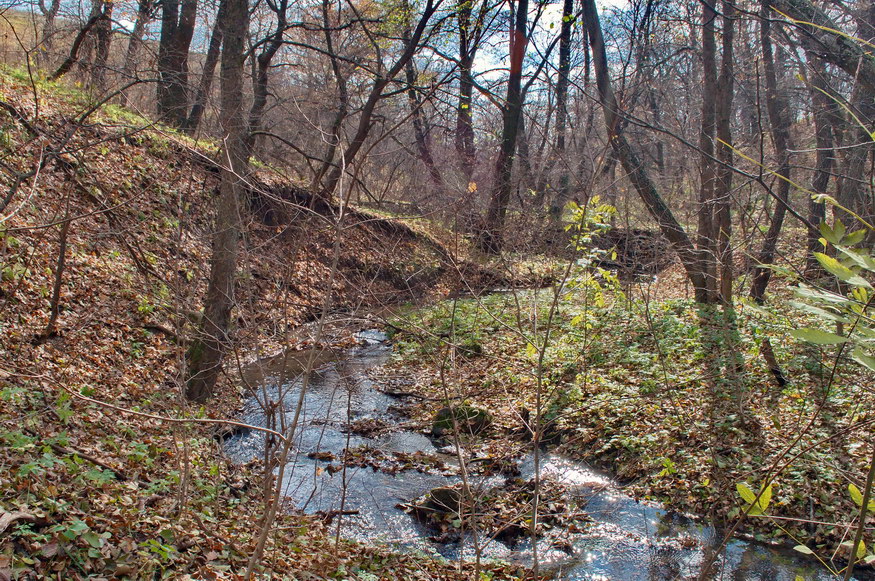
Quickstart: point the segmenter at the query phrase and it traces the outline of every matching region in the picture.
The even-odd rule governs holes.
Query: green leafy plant
[[[849,233],[841,220],[836,220],[834,227],[824,224],[820,226],[822,244],[826,247],[830,245],[836,249],[836,258],[819,252],[814,255],[822,268],[836,279],[831,288],[818,287],[805,283],[800,283],[796,294],[804,300],[793,303],[799,308],[829,324],[835,324],[837,333],[813,327],[803,327],[790,332],[796,339],[819,345],[843,345],[854,360],[871,371],[875,371],[875,319],[872,315],[872,306],[875,299],[875,290],[867,278],[875,278],[875,259],[869,250],[861,246],[866,233],[863,229]]]

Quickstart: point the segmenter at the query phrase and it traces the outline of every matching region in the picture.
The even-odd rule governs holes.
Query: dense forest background
[[[712,579],[722,546],[737,533],[788,542],[844,579],[875,561],[869,519],[875,469],[871,444],[875,331],[872,315],[875,229],[875,3],[864,0],[666,1],[405,0],[296,2],[285,0],[94,0],[90,2],[3,2],[0,89],[0,394],[4,441],[0,533],[11,533],[0,556],[0,579],[52,576],[158,578],[312,574],[321,578],[466,578],[539,576],[540,451],[547,444],[626,478],[636,495],[710,518],[724,540],[702,551],[697,577]],[[306,350],[303,378],[320,366],[317,349],[341,350],[355,343],[349,332],[369,326],[389,329],[397,348],[390,368],[405,379],[409,419],[456,448],[461,480],[455,527],[479,529],[483,517],[465,465],[469,454],[534,454],[534,489],[514,526],[534,539],[531,568],[475,561],[453,564],[344,541],[331,527],[345,512],[306,516],[286,510],[282,485],[309,380],[296,407],[247,382],[247,369],[268,354]],[[220,443],[243,428],[265,434],[263,457],[246,465],[227,461]],[[263,406],[265,426],[234,420],[247,397]]]

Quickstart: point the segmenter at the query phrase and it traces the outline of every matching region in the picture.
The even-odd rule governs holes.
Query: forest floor
[[[486,263],[447,252],[457,241],[424,221],[401,221],[351,209],[338,238],[331,206],[321,214],[295,211],[300,191],[276,169],[259,165],[254,177],[257,204],[243,244],[230,370],[207,407],[191,407],[181,396],[186,341],[195,333],[209,269],[211,214],[218,177],[210,158],[216,145],[185,137],[112,105],[92,110],[90,97],[68,86],[35,81],[18,71],[0,72],[0,158],[5,166],[24,175],[46,160],[38,173],[24,177],[0,224],[0,578],[143,578],[240,579],[256,541],[265,504],[260,464],[235,465],[223,455],[212,419],[234,418],[247,391],[230,376],[249,360],[314,344],[301,325],[331,311],[336,317],[411,302],[388,319],[398,354],[388,372],[408,378],[411,390],[429,398],[448,397],[490,410],[495,421],[476,443],[497,456],[517,453],[531,441],[523,420],[533,418],[539,380],[548,435],[567,454],[606,468],[628,483],[630,492],[684,512],[733,514],[744,502],[712,485],[713,434],[708,415],[709,390],[696,313],[676,265],[648,283],[600,284],[577,272],[559,298],[540,374],[535,372],[553,297],[549,288],[477,295],[484,289],[545,286],[562,267],[554,259],[519,257],[510,263]],[[722,478],[757,490],[771,464],[780,464],[767,517],[746,518],[742,529],[761,538],[806,543],[826,557],[846,535],[856,507],[847,490],[851,482],[861,487],[872,431],[848,429],[871,418],[873,378],[849,361],[840,360],[827,399],[824,390],[835,351],[798,344],[788,333],[806,320],[788,304],[793,290],[778,280],[765,307],[741,303],[737,310],[748,392],[744,405],[757,428],[740,432]],[[283,511],[269,538],[260,571],[279,578],[396,579],[471,579],[472,567],[336,540],[320,518]],[[777,388],[762,362],[759,346],[769,336],[789,383]],[[526,574],[513,566],[489,563],[485,578],[513,578]],[[410,411],[426,425],[436,409],[433,398]],[[289,210],[280,226],[263,214],[264,207]],[[353,340],[343,332],[321,340],[343,348]],[[49,328],[54,291],[59,280],[58,320]],[[792,449],[788,466],[778,460],[785,449]],[[66,229],[65,262],[57,261]],[[13,185],[4,171],[3,194]]]
[[[93,108],[90,97],[69,86],[34,80],[18,70],[0,72],[0,153],[4,196],[13,186],[11,171],[25,176],[2,214],[0,236],[0,578],[241,579],[258,536],[265,505],[260,465],[236,465],[223,456],[211,418],[234,418],[246,392],[228,376],[222,379],[215,398],[203,408],[188,405],[181,396],[185,344],[196,328],[209,269],[212,204],[219,178],[209,157],[216,150],[212,143],[195,141],[112,105]],[[350,209],[340,238],[336,235],[331,207],[324,212],[292,214],[286,227],[249,222],[241,256],[231,367],[284,348],[300,348],[316,340],[298,330],[325,310],[343,313],[405,301],[425,301],[457,292],[460,278],[475,286],[508,285],[510,276],[452,259],[422,224],[411,226]],[[257,570],[278,578],[444,579],[471,578],[467,566],[335,540],[319,518],[282,511]],[[275,207],[294,208],[295,186],[273,169],[259,165],[253,188]],[[492,564],[494,579],[516,577],[517,568]],[[56,283],[58,320],[49,326]],[[340,346],[351,343],[349,335],[330,338]],[[64,262],[58,261],[66,230]]]
[[[740,339],[738,348],[744,363],[745,400],[738,405],[750,419],[746,425],[735,424],[733,442],[717,441],[709,402],[714,400],[704,363],[714,354],[703,352],[698,313],[686,292],[679,264],[640,284],[600,280],[587,271],[573,272],[557,299],[556,288],[523,290],[441,302],[423,309],[409,309],[392,320],[397,355],[389,373],[406,375],[411,393],[489,410],[493,418],[491,427],[468,441],[478,456],[513,457],[530,448],[539,390],[544,440],[570,458],[583,460],[618,477],[638,499],[656,500],[679,512],[727,519],[732,525],[747,505],[735,488],[741,483],[756,493],[769,475],[773,493],[765,515],[745,517],[738,531],[762,541],[808,545],[819,557],[840,567],[856,527],[859,509],[848,490],[851,483],[863,490],[871,452],[872,374],[845,356],[835,367],[836,347],[816,347],[793,339],[788,331],[813,322],[791,305],[793,290],[783,279],[774,280],[769,301],[762,307],[740,299],[736,308]],[[779,388],[759,353],[763,337],[769,337],[788,383]],[[431,400],[420,403],[412,415],[423,423],[433,420],[435,405]],[[726,485],[715,485],[715,472]],[[722,460],[716,472],[716,451]]]

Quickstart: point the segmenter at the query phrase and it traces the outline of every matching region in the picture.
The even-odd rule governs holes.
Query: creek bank
[[[552,533],[532,542],[524,514],[508,519],[507,514],[524,512],[526,484],[535,476],[535,458],[513,442],[511,457],[487,459],[499,449],[468,439],[469,466],[483,468],[482,476],[471,470],[476,513],[494,524],[477,536],[465,531],[467,523],[450,509],[429,523],[405,513],[399,505],[413,512],[434,500],[435,491],[452,510],[459,489],[458,460],[443,447],[446,441],[431,438],[429,423],[412,423],[399,399],[381,392],[391,349],[383,336],[370,332],[360,335],[361,345],[325,356],[323,365],[309,376],[296,443],[298,453],[287,467],[283,488],[297,511],[325,515],[347,538],[456,559],[479,556],[528,565],[535,542],[541,564],[559,579],[674,579],[695,575],[706,550],[720,540],[713,528],[653,504],[634,500],[611,478],[554,452],[541,453],[539,475],[559,492],[553,516],[545,510]],[[833,578],[820,565],[790,551],[753,542],[732,540],[717,562],[728,578],[794,581],[797,575],[819,581]],[[263,424],[267,419],[257,398],[284,403],[288,410],[300,399],[303,377],[289,374],[288,358],[282,368],[261,367],[263,381],[241,417],[246,423]],[[263,434],[253,432],[228,438],[225,450],[240,462],[258,456],[265,445]],[[483,514],[480,508],[505,503],[506,513]],[[506,493],[512,483],[522,484],[516,494]],[[406,381],[395,378],[390,391]]]

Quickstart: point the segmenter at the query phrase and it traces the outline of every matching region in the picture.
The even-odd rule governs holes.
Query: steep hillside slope
[[[190,408],[180,397],[186,340],[196,327],[209,266],[212,207],[218,178],[210,158],[216,147],[180,136],[116,107],[93,107],[86,96],[63,86],[31,81],[25,74],[0,73],[0,185],[0,477],[0,578],[170,578],[237,579],[255,540],[263,507],[258,465],[241,467],[225,462],[208,426],[185,418],[226,417],[238,407],[242,389],[226,377],[217,399],[204,411]],[[245,236],[235,323],[236,361],[289,344],[294,327],[319,313],[328,295],[332,311],[372,306],[451,290],[456,267],[438,243],[404,225],[349,210],[338,226],[333,206],[314,212],[283,203],[291,222],[272,226],[251,218]],[[459,570],[436,562],[334,542],[320,521],[286,515],[270,539],[262,569],[286,578],[305,570],[321,578],[377,565],[396,578],[455,578]],[[253,182],[257,192],[293,199],[295,190],[277,172],[261,168]]]

